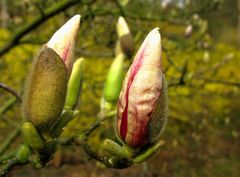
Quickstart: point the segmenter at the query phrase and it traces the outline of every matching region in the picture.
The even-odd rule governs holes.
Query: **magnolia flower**
[[[122,89],[120,94],[118,106],[117,123],[117,132],[122,141],[128,145],[134,148],[141,147],[149,143],[153,143],[157,140],[159,135],[162,130],[165,123],[166,115],[166,93],[164,89],[164,79],[162,70],[161,49],[161,38],[157,28],[154,28],[148,35],[142,44],[136,55],[132,64],[125,78]]]
[[[45,131],[48,133],[53,125],[58,119],[62,111],[65,100],[67,88],[68,78],[71,71],[72,64],[74,60],[74,54],[76,42],[80,24],[80,15],[75,15],[55,33],[45,46],[44,45],[38,56],[34,60],[32,68],[27,80],[25,87],[23,103],[23,110],[24,116],[34,124],[38,130]]]

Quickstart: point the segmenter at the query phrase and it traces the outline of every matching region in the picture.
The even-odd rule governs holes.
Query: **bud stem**
[[[133,160],[134,163],[141,163],[145,161],[158,151],[159,147],[163,145],[163,141],[158,141],[160,142],[155,143],[151,146],[147,148],[147,149],[136,156]]]
[[[115,156],[121,159],[129,159],[134,156],[134,155],[136,152],[136,150],[131,149],[129,146],[125,145],[122,146],[115,142],[115,141],[109,139],[105,139],[107,140],[104,140],[104,142],[102,146],[102,149],[107,152],[114,156]]]

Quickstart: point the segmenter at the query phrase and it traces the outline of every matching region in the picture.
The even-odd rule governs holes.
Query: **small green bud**
[[[37,130],[31,122],[26,122],[22,125],[21,130],[24,137],[24,139],[29,146],[33,149],[39,151],[43,151],[45,147],[45,144],[43,140]]]
[[[104,92],[104,99],[107,101],[111,102],[115,102],[117,101],[121,90],[123,79],[123,74],[124,59],[124,55],[120,54],[114,60],[109,70],[107,78],[105,85]]]
[[[31,153],[31,150],[28,145],[25,144],[21,146],[18,150],[16,154],[16,157],[21,164],[23,164],[27,163],[29,157]]]
[[[82,58],[80,58],[74,63],[73,68],[68,84],[67,93],[64,109],[75,109],[73,108],[77,105],[81,89],[83,78],[84,63],[84,59]]]
[[[65,65],[57,53],[52,49],[44,46],[37,58],[35,60],[27,81],[25,86],[25,90],[23,102],[23,110],[24,116],[28,119],[35,125],[37,129],[48,132],[52,126],[58,119],[62,111],[63,105],[64,105],[67,87],[67,83],[68,79],[67,70]]]

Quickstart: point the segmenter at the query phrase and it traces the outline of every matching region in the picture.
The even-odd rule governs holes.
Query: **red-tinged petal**
[[[161,58],[161,38],[157,28],[150,32],[146,38],[138,51],[134,60],[126,76],[122,90],[120,96],[118,110],[118,114],[117,127],[119,136],[123,139],[123,141],[133,147],[144,146],[147,142],[147,126],[151,118],[152,113],[155,107],[160,96],[160,91],[162,87],[162,81]]]
[[[54,34],[47,44],[48,47],[53,49],[61,58],[64,62],[67,68],[69,74],[71,71],[72,65],[74,61],[75,57],[75,48],[78,34],[80,25],[80,15],[75,15],[68,21],[57,31]]]

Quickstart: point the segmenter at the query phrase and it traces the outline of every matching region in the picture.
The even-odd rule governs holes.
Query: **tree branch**
[[[1,88],[10,93],[14,96],[20,101],[22,101],[21,96],[16,92],[18,91],[16,91],[12,88],[8,86],[3,83],[0,83],[0,88]]]
[[[16,97],[11,97],[10,99],[6,101],[7,102],[3,104],[1,108],[0,106],[0,115],[4,114],[4,113],[12,107],[17,101]]]
[[[24,36],[39,26],[50,18],[59,13],[67,9],[72,6],[77,4],[81,2],[81,0],[63,0],[59,2],[50,7],[45,10],[43,10],[41,14],[36,17],[31,21],[28,23],[17,29],[15,33],[9,41],[9,42],[4,45],[0,50],[0,57],[7,53],[10,50],[18,44],[23,37]],[[91,3],[95,1],[96,0],[93,0],[88,3]]]
[[[208,83],[212,83],[225,85],[232,86],[240,87],[240,82],[235,82],[224,80],[217,80],[205,78],[200,78],[200,80],[202,80]]]

